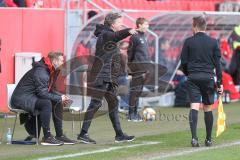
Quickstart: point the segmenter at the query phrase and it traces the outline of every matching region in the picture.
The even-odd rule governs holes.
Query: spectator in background
[[[170,43],[168,39],[164,37],[163,37],[159,39],[159,57],[160,57],[162,58],[159,58],[160,62],[162,60],[160,59],[166,57],[166,52],[170,47]]]
[[[238,46],[235,51],[232,57],[228,71],[228,72],[232,77],[235,85],[240,85],[240,46]]]
[[[231,45],[232,43],[232,47],[235,51],[239,45],[240,47],[240,25],[236,26],[235,26],[233,31],[231,35],[230,36],[229,41]]]
[[[88,20],[89,20],[93,17],[98,14],[96,11],[92,10],[88,12]]]
[[[14,3],[19,7],[26,7],[26,1],[24,0],[13,0]]]
[[[158,63],[162,65],[167,67],[168,65],[169,60],[168,59],[167,51],[170,47],[170,43],[169,40],[163,37],[159,39],[159,59]]]
[[[86,45],[87,49],[88,47],[90,51],[90,55],[94,55],[96,50],[96,46],[97,38],[96,36],[91,36],[91,38]],[[92,10],[93,11],[89,11],[88,14],[88,20],[89,20],[98,14],[97,12]]]
[[[82,30],[78,36],[77,39],[78,43],[76,46],[76,51],[72,57],[87,57],[85,56],[91,55],[95,55],[97,38],[94,34],[93,36],[93,32],[88,30]],[[80,72],[73,72],[70,76],[70,83],[75,85],[76,86],[83,86],[86,78],[83,76],[85,75]],[[97,13],[97,12],[92,10],[88,12],[88,20],[89,20],[98,14]],[[80,87],[77,93],[80,94],[84,91],[80,91]],[[83,59],[86,60],[85,58]],[[73,48],[75,48],[74,46]],[[72,90],[71,88],[70,90]],[[83,37],[85,38],[82,38]],[[75,88],[76,90],[76,87]]]
[[[7,7],[7,5],[6,5],[4,0],[0,0],[0,7]]]
[[[128,81],[127,64],[127,49],[129,45],[130,44],[126,41],[121,41],[123,42],[120,42],[119,46],[121,57],[121,70],[122,68],[120,75],[118,79],[119,87],[119,93],[120,97],[119,106],[119,110],[128,110],[129,96],[128,85]]]
[[[1,1],[2,1],[3,5],[4,3],[6,7],[26,7],[26,3],[25,0],[6,0],[0,0],[0,4],[1,6]]]
[[[94,55],[95,54],[95,50],[97,38],[93,33],[92,31],[88,30],[82,30],[79,35],[78,34],[77,40],[79,40],[75,55],[76,56],[90,55]],[[88,20],[92,19],[93,17],[97,15],[97,12],[92,10],[88,12]],[[84,37],[84,39],[83,39],[79,37]]]
[[[5,2],[6,7],[19,7],[15,4],[16,3],[12,1],[14,0],[3,0],[4,4]]]
[[[158,63],[162,65],[167,68],[168,71],[167,72],[164,76],[164,80],[170,80],[170,76],[171,77],[173,72],[174,72],[176,65],[175,61],[171,60],[168,54],[168,50],[170,49],[170,43],[168,39],[164,37],[163,37],[159,39],[159,59]]]
[[[33,6],[31,7],[38,8],[43,8],[44,4],[43,0],[36,0],[33,4]]]

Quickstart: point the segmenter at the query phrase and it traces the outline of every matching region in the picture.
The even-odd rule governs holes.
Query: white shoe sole
[[[144,120],[133,120],[133,122],[142,122]]]
[[[64,144],[53,144],[49,143],[41,142],[41,145],[50,146],[60,146]]]
[[[115,143],[122,143],[127,142],[131,142],[135,140],[135,138],[134,138],[130,140],[119,141],[115,140]]]
[[[80,139],[80,142],[86,144],[95,144],[97,143],[88,142]]]
[[[80,140],[80,142],[85,144],[89,144],[91,143],[83,140]]]
[[[63,142],[65,146],[66,145],[73,145],[77,143],[73,143]]]

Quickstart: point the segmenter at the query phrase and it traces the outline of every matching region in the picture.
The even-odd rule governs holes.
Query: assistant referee
[[[222,82],[222,73],[220,63],[221,54],[217,40],[210,37],[205,33],[207,25],[205,16],[199,16],[193,18],[192,28],[194,35],[186,39],[183,46],[181,56],[181,64],[184,72],[187,76],[188,80],[187,83],[187,89],[190,97],[191,109],[189,115],[189,121],[192,137],[191,143],[193,147],[199,147],[197,135],[197,130],[198,112],[201,105],[203,106],[204,113],[204,117],[206,128],[206,133],[205,146],[211,146],[212,142],[211,138],[213,123],[212,105],[214,102],[214,95],[217,85],[217,90],[220,95],[223,91]],[[217,77],[217,82],[213,81],[215,76]]]

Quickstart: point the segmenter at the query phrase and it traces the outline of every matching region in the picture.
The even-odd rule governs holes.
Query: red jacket
[[[19,7],[12,1],[14,0],[4,0],[4,1],[8,8],[9,7]]]

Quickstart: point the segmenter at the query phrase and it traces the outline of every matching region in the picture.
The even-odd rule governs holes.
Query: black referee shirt
[[[193,36],[186,39],[183,46],[181,56],[181,63],[183,70],[183,71],[186,75],[197,74],[206,73],[211,75],[215,75],[214,70],[215,69],[216,69],[216,73],[217,79],[218,84],[222,84],[222,74],[220,62],[221,54],[219,46],[217,40],[210,37],[203,32],[198,32]]]

